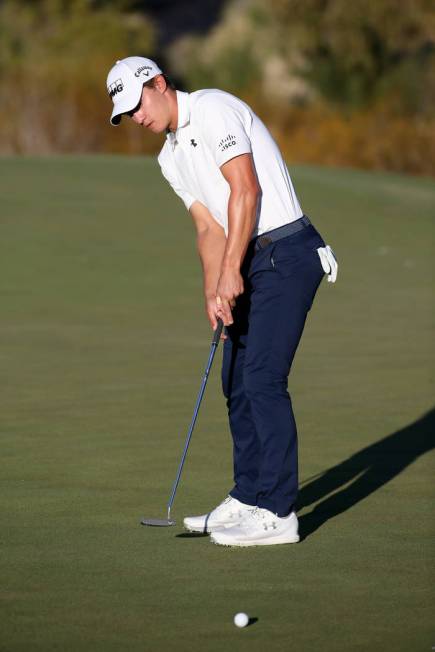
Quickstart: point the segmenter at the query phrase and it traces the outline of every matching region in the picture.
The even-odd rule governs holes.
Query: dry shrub
[[[28,4],[15,0],[5,0],[0,7],[0,153],[43,154],[100,151],[130,152],[135,153],[155,150],[155,140],[151,135],[133,136],[132,125],[117,130],[110,126],[109,120],[112,104],[106,90],[106,78],[109,68],[116,60],[134,53],[149,53],[153,44],[153,28],[142,15],[121,13],[116,7],[104,6],[99,7],[89,0],[45,0]]]
[[[320,164],[332,166],[349,166],[368,169],[381,169],[416,174],[435,176],[435,119],[430,118],[397,116],[382,109],[360,110],[347,115],[322,105],[308,108],[289,108],[285,119],[274,119],[273,112],[270,117],[269,124],[287,159],[296,162]],[[268,121],[268,112],[262,106],[261,114]]]

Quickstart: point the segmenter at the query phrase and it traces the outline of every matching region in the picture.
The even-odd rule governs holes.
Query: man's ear
[[[154,79],[154,88],[155,88],[162,94],[166,91],[167,85],[166,80],[165,80],[163,75],[159,73]]]

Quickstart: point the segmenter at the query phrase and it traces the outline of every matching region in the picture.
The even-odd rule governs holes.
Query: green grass
[[[0,530],[2,543],[0,563],[0,650],[49,652],[257,651],[429,650],[435,644],[433,550],[433,481],[434,385],[430,362],[433,357],[435,183],[431,180],[353,171],[298,167],[291,171],[303,206],[340,260],[339,280],[335,286],[322,283],[289,381],[300,435],[302,544],[272,548],[227,549],[211,545],[208,538],[180,537],[182,515],[205,512],[224,497],[231,484],[231,446],[219,380],[219,352],[206,393],[173,512],[179,525],[165,530],[139,527],[140,516],[163,517],[209,348],[210,333],[203,311],[200,271],[190,219],[150,158],[91,157],[87,158],[0,159],[2,245],[0,287],[0,372],[2,385]],[[231,624],[236,611],[245,611],[259,620],[243,631]]]

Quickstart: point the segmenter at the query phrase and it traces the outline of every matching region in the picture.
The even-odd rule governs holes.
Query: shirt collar
[[[184,127],[189,123],[190,119],[190,110],[189,93],[176,90],[176,94],[177,98],[178,114],[178,123],[176,132],[169,131],[166,137],[174,150],[177,143],[177,134],[180,129]]]

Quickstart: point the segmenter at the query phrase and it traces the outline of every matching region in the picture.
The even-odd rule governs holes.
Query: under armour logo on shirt
[[[196,147],[197,145],[197,144],[194,139],[190,139],[192,140],[190,141],[192,146]]]

